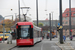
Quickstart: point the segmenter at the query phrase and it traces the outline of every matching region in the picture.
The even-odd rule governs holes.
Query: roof
[[[67,8],[62,15],[63,17],[69,17],[69,8]],[[75,14],[75,8],[71,8],[71,17],[75,17],[73,14]],[[66,15],[67,15],[68,16],[66,16]]]

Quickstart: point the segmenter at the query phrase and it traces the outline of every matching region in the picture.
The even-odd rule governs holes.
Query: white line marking
[[[41,50],[43,50],[43,48],[44,42],[41,46]]]

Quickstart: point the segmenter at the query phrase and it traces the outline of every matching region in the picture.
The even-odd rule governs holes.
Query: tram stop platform
[[[64,44],[60,44],[59,42],[55,44],[57,45],[57,46],[61,48],[61,50],[75,50],[71,45],[70,43],[64,42]]]

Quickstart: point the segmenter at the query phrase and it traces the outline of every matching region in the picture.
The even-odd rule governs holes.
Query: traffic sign
[[[60,23],[58,23],[58,26],[60,26]]]
[[[58,27],[61,29],[64,27],[62,26]]]

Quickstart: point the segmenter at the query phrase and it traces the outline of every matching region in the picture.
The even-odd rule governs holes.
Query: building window
[[[65,24],[68,24],[68,22],[65,22]]]
[[[73,17],[74,22],[75,21],[75,17]]]
[[[64,18],[63,19],[64,21]]]
[[[65,15],[68,16],[68,14]]]
[[[73,15],[75,16],[75,12]]]
[[[67,17],[64,19],[67,20]]]

